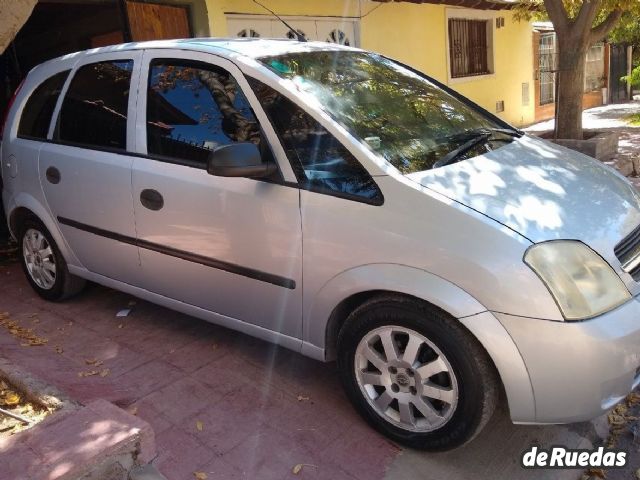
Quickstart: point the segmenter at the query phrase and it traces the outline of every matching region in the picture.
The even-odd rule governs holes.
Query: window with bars
[[[550,104],[555,102],[555,73],[557,69],[557,55],[556,48],[555,33],[544,33],[540,35],[539,42],[538,64],[539,76],[540,99],[539,101],[540,105]]]
[[[604,43],[600,43],[593,46],[587,51],[585,69],[585,82],[584,91],[589,92],[598,90],[604,86],[605,71],[604,70]]]
[[[491,22],[487,20],[477,20],[450,18],[448,23],[450,68],[451,78],[456,78],[489,74],[492,73],[492,60],[490,54],[492,46]]]

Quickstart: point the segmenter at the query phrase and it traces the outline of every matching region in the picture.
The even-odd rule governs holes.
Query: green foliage
[[[600,24],[613,10],[621,10],[625,12],[625,17],[628,18],[629,24],[634,24],[637,28],[637,19],[640,14],[640,1],[636,0],[557,0],[563,4],[568,16],[571,20],[575,19],[584,3],[591,1],[595,1],[600,3],[598,13],[594,21],[594,26]],[[549,20],[546,10],[544,0],[521,0],[515,10],[517,17],[528,20]]]
[[[620,43],[632,45],[640,49],[640,22],[638,22],[638,12],[626,12],[621,19],[619,25],[609,34],[609,40],[614,43]]]
[[[640,126],[640,114],[632,114],[625,119],[629,125],[634,126]]]
[[[631,74],[623,77],[621,77],[621,80],[628,83],[633,87],[640,87],[640,66],[638,66],[632,70]]]

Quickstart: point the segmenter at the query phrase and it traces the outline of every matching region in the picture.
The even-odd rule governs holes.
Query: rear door
[[[141,52],[130,51],[86,56],[74,69],[64,88],[56,110],[49,135],[50,141],[42,145],[39,158],[40,181],[50,210],[59,223],[63,236],[83,267],[95,273],[128,283],[137,284],[139,265],[131,192],[131,166],[134,158],[127,153],[132,151],[135,107],[135,90],[131,90],[132,81],[136,85]]]
[[[145,288],[152,291],[233,319],[240,320],[294,338],[301,337],[302,263],[302,235],[298,187],[285,182],[295,178],[271,127],[239,69],[228,60],[212,55],[194,52],[160,50],[145,52],[142,70],[138,119],[138,155],[133,166],[133,198]],[[237,177],[219,177],[208,174],[206,168],[208,156],[216,147],[236,142],[254,142],[260,147],[264,161],[273,161],[277,156],[282,172],[267,180]]]

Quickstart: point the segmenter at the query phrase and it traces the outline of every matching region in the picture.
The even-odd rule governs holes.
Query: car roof
[[[312,51],[325,51],[358,50],[351,47],[325,42],[314,41],[310,42],[302,42],[294,40],[275,38],[271,39],[257,38],[227,38],[202,37],[171,40],[156,40],[126,43],[91,49],[62,56],[44,63],[85,55],[114,52],[149,49],[176,49],[200,51],[216,53],[220,55],[235,56],[239,55],[251,58],[255,58],[263,56]]]
[[[152,49],[171,49],[188,50],[215,54],[229,58],[245,57],[253,59],[264,56],[313,51],[362,51],[352,47],[326,42],[314,41],[308,42],[279,38],[268,39],[264,38],[232,38],[199,37],[195,38],[168,40],[155,40],[139,42],[132,42],[97,48],[71,53],[43,62],[32,69],[29,73],[29,77],[38,77],[47,73],[52,66],[56,65],[56,70],[63,67],[68,69],[81,58],[95,54]]]

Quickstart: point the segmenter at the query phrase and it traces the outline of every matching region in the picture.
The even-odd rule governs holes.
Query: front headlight
[[[606,261],[584,243],[578,241],[558,240],[532,245],[525,254],[524,261],[543,281],[554,298],[566,320],[581,320],[593,317],[610,310],[630,299],[631,295],[620,278]]]

